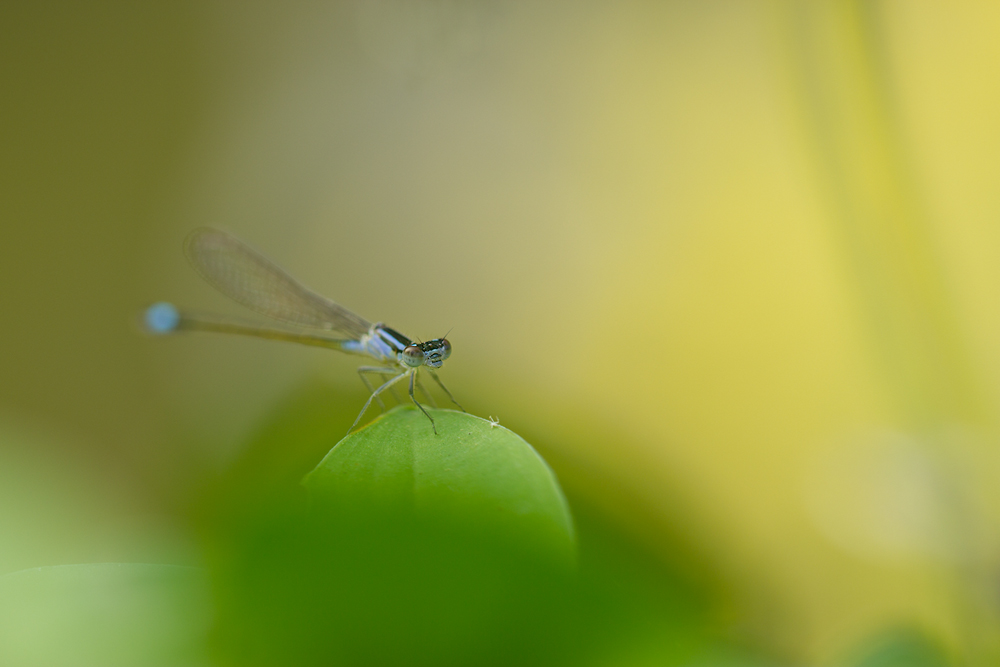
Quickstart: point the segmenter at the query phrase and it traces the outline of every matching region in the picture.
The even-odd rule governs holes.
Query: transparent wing
[[[200,228],[191,233],[185,241],[185,253],[194,267],[202,277],[222,293],[245,306],[272,319],[301,326],[334,331],[356,338],[369,331],[370,323],[339,305],[309,290],[276,265],[236,238],[224,232],[208,228]]]

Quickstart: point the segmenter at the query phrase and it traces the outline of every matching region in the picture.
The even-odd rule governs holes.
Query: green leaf
[[[465,413],[435,410],[436,435],[426,417],[414,408],[398,408],[338,443],[298,488],[302,495],[276,490],[269,499],[246,504],[251,513],[225,514],[226,522],[212,530],[218,542],[210,553],[220,608],[217,635],[220,646],[234,664],[496,665],[549,663],[577,631],[571,619],[559,610],[575,608],[574,537],[568,506],[550,468],[526,442],[506,429]]]
[[[569,509],[564,496],[549,466],[527,442],[506,428],[466,413],[444,410],[431,410],[437,431],[436,435],[428,419],[414,407],[399,407],[341,441],[303,481],[315,503],[344,509],[351,507],[368,512],[381,508],[393,512],[413,512],[418,519],[440,520],[512,541],[562,560],[572,560],[575,542]]]

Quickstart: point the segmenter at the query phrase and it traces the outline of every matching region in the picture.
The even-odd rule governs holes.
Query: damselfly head
[[[451,354],[451,344],[447,339],[442,338],[428,341],[417,345],[424,354],[425,358],[424,364],[432,368],[437,368],[441,367],[443,363]]]
[[[401,354],[401,360],[407,367],[415,368],[424,364],[426,355],[419,345],[412,345],[412,344],[405,347]]]

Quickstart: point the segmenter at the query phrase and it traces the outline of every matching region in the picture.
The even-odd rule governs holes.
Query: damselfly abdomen
[[[233,236],[218,230],[203,228],[190,233],[185,242],[185,254],[201,276],[219,291],[248,308],[285,325],[281,327],[265,326],[217,316],[194,315],[177,309],[172,304],[163,302],[150,306],[145,313],[145,327],[153,334],[167,334],[182,331],[205,331],[236,334],[324,347],[374,358],[379,365],[359,367],[358,373],[371,394],[348,432],[353,431],[374,399],[384,408],[380,395],[408,377],[409,397],[429,420],[436,434],[435,421],[415,397],[414,388],[420,389],[433,406],[433,400],[421,384],[417,373],[424,368],[454,404],[464,411],[438,377],[436,371],[451,354],[451,345],[445,337],[417,343],[381,323],[373,324],[330,300],[308,289],[275,264]],[[384,381],[376,389],[369,380],[367,375],[375,375]]]

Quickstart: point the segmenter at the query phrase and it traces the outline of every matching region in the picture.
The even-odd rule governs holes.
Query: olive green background
[[[365,397],[351,359],[317,350],[211,337],[147,338],[134,323],[145,304],[166,299],[202,310],[239,313],[186,267],[180,242],[194,226],[214,225],[234,232],[317,290],[370,318],[425,339],[448,333],[455,349],[441,376],[472,413],[498,418],[545,454],[574,502],[585,503],[612,533],[712,594],[718,636],[795,663],[833,661],[887,632],[909,627],[977,665],[996,656],[999,497],[996,490],[1000,372],[1000,161],[999,11],[989,4],[805,2],[419,2],[70,4],[14,1],[0,4],[0,522],[0,571],[83,562],[202,562],[196,530],[201,494],[248,457],[248,443],[276,411],[329,407],[331,418],[349,424]]]

